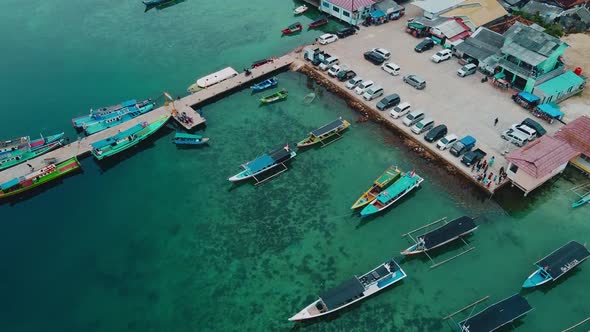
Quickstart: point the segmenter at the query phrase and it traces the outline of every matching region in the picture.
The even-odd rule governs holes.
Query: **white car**
[[[451,58],[452,54],[451,50],[447,49],[443,49],[432,56],[431,59],[433,62],[438,63],[447,60]]]
[[[519,131],[522,133],[526,135],[529,141],[533,141],[537,136],[537,132],[532,128],[526,125],[522,124],[514,124],[510,127],[515,131]]]
[[[347,81],[346,86],[346,88],[351,89],[351,90],[358,86],[363,80],[363,78],[359,76],[356,76]]]
[[[390,111],[390,116],[395,119],[397,119],[404,116],[408,113],[409,113],[411,109],[411,105],[407,102],[403,102]]]
[[[381,55],[386,60],[388,60],[390,58],[391,54],[389,50],[382,48],[375,48],[371,50],[371,51],[375,52]]]
[[[338,40],[338,39],[337,35],[328,33],[322,35],[317,38],[318,42],[322,45],[326,45],[330,43],[332,43]]]
[[[357,85],[354,91],[359,95],[363,94],[366,89],[372,86],[373,86],[374,82],[370,80],[367,80],[362,82]]]
[[[339,72],[349,70],[349,67],[345,64],[341,64],[343,65],[335,65],[330,68],[328,72],[329,75],[333,77],[335,77],[337,76]]]
[[[396,76],[400,74],[401,69],[397,64],[393,63],[384,63],[381,67],[384,71],[394,76]]]
[[[436,145],[438,149],[443,150],[444,150],[452,146],[458,140],[458,136],[454,134],[449,134],[437,141]]]

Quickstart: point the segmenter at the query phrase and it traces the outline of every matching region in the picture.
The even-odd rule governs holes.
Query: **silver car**
[[[426,81],[422,78],[416,75],[408,75],[403,77],[403,81],[408,84],[419,90],[425,89],[426,85]]]

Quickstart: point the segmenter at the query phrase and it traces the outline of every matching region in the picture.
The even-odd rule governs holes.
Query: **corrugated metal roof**
[[[492,55],[500,53],[500,48],[502,47],[504,40],[503,36],[486,28],[480,27],[468,38],[466,38],[464,42],[456,46],[457,50],[477,59],[483,61]]]
[[[464,2],[466,0],[413,0],[412,4],[428,12],[437,13],[444,12],[442,11],[448,10]]]
[[[563,42],[559,39],[525,25],[519,22],[515,22],[504,34],[506,41],[502,49],[502,52],[516,57],[534,66],[538,65],[550,56],[554,50],[558,48]]]
[[[340,7],[349,11],[358,10],[358,9],[363,7],[372,6],[375,2],[371,0],[326,0],[336,6]],[[353,7],[354,4],[354,9]]]
[[[507,11],[495,0],[467,0],[462,3],[459,8],[456,8],[442,14],[447,17],[466,16],[477,26],[480,26],[499,18],[507,14]]]
[[[549,174],[581,153],[577,151],[567,143],[557,139],[548,135],[545,135],[540,138],[519,149],[514,150],[506,156],[506,159],[517,166],[526,173],[536,178],[540,178]]]
[[[535,86],[535,90],[539,89],[547,96],[551,96],[556,95],[561,92],[565,92],[573,87],[577,87],[584,83],[584,79],[571,71],[566,71],[566,72],[558,76],[540,84]]]
[[[469,31],[469,28],[463,24],[459,23],[456,19],[452,19],[438,25],[433,29],[438,29],[443,35],[450,39],[456,36],[461,34],[466,31]]]
[[[590,157],[590,117],[585,115],[577,118],[561,128],[554,136],[556,138],[566,142],[572,146],[576,150]]]

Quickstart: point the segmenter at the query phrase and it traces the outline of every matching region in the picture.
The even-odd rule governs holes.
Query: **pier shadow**
[[[80,168],[77,170],[67,174],[60,178],[19,194],[4,199],[0,199],[0,206],[4,205],[13,206],[20,203],[27,201],[40,194],[50,190],[55,187],[62,184],[68,178],[85,172]]]
[[[177,5],[177,4],[185,2],[187,0],[169,0],[157,5],[146,5],[144,2],[145,8],[144,13],[149,11],[153,9],[161,10]]]

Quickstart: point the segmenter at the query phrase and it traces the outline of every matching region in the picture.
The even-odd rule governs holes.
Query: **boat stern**
[[[546,283],[551,280],[551,278],[548,274],[547,277],[543,277],[544,271],[541,267],[539,269],[532,273],[525,281],[522,286],[522,288],[531,288],[539,286]]]

